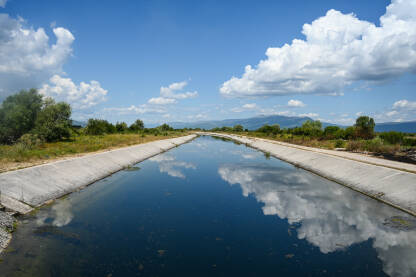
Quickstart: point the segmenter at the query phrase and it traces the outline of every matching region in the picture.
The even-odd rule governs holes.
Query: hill
[[[376,123],[375,130],[377,132],[396,131],[401,132],[412,133],[416,133],[416,121],[409,121],[407,122],[392,122],[380,123]]]
[[[306,117],[293,117],[285,116],[274,115],[270,116],[261,116],[249,118],[241,119],[230,119],[209,121],[188,122],[190,123],[182,122],[173,122],[168,124],[175,128],[194,128],[211,129],[217,127],[230,126],[230,127],[234,126],[238,124],[242,125],[246,129],[253,130],[257,129],[266,124],[271,125],[275,124],[279,124],[281,128],[290,128],[302,125],[305,121],[313,119]]]

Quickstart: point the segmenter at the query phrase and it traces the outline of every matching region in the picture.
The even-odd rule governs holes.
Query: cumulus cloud
[[[97,105],[97,104],[106,100],[107,90],[103,89],[98,81],[94,81],[94,80],[89,83],[82,82],[78,85],[73,82],[70,78],[64,78],[58,75],[54,75],[49,79],[49,84],[45,84],[39,89],[39,93],[45,96],[52,97],[58,101],[64,101],[71,104],[74,109],[85,109]]]
[[[290,99],[292,100],[289,100],[287,105],[290,107],[304,107],[306,106],[302,101],[298,100]]]
[[[106,108],[102,111],[107,112],[116,112],[121,115],[134,114],[157,113],[155,114],[163,113],[167,113],[166,109],[157,107],[154,107],[146,104],[142,104],[142,105],[135,106],[137,105],[132,105],[128,107],[114,107]]]
[[[329,10],[326,15],[315,20],[310,24],[304,24],[302,32],[306,40],[295,39],[289,44],[279,47],[268,48],[266,52],[266,58],[255,67],[246,65],[244,74],[240,77],[233,77],[222,85],[220,91],[224,96],[241,97],[298,94],[340,94],[344,87],[358,81],[371,82],[377,82],[389,80],[405,73],[415,73],[416,69],[416,0],[393,0],[386,10],[385,14],[380,17],[380,26],[359,19],[353,14],[344,14],[335,10]]]
[[[416,101],[412,102],[413,101],[403,100],[398,100],[400,101],[396,101],[393,105],[393,109],[414,110],[416,111]]]
[[[38,87],[53,75],[62,73],[62,67],[65,62],[72,52],[72,44],[75,38],[69,30],[59,27],[53,29],[54,36],[56,37],[56,42],[51,45],[48,36],[43,28],[35,29],[27,26],[22,18],[15,19],[6,14],[0,14],[0,100],[13,93],[26,88]]]
[[[319,114],[315,113],[301,113],[303,114],[299,114],[298,116],[303,117],[309,117],[314,118],[319,117]]]
[[[187,92],[177,93],[177,92],[182,90],[186,87],[188,83],[185,81],[181,82],[176,82],[171,84],[167,87],[163,87],[163,85],[160,89],[160,97],[152,98],[148,100],[148,103],[153,104],[160,105],[164,105],[177,103],[177,100],[185,99],[190,98],[194,98],[198,95],[198,91],[191,92]]]
[[[0,7],[5,8],[7,1],[8,0],[0,0]]]
[[[157,98],[150,98],[148,101],[149,104],[163,105],[172,104],[178,102],[174,99],[170,98],[159,97],[155,97]]]
[[[251,110],[255,110],[259,108],[256,103],[248,103],[246,104],[245,104],[240,107],[236,107],[231,109],[232,112],[236,112],[237,113],[246,111]]]

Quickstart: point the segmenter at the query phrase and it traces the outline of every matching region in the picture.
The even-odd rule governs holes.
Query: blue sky
[[[376,122],[416,120],[416,5],[415,0],[389,1],[162,1],[58,1],[0,0],[0,49],[0,100],[21,88],[38,87],[43,94],[72,103],[74,119],[85,120],[90,117],[104,118],[114,122],[123,120],[130,123],[139,117],[149,124],[177,121],[187,121],[249,117],[263,114],[306,115],[328,122],[350,125],[359,114],[375,116]],[[379,21],[384,14],[384,22]]]

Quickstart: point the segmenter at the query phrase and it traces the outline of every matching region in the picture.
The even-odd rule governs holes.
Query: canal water
[[[235,143],[209,137],[200,137],[191,142],[126,169],[40,209],[35,213],[22,217],[9,248],[1,257],[0,268],[1,276],[222,276],[416,276],[416,235],[414,218],[344,187],[257,151]]]

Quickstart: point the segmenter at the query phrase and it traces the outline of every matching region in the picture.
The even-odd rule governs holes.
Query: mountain
[[[72,120],[72,125],[75,126],[86,127],[87,123],[82,121]]]
[[[209,121],[188,122],[190,123],[182,122],[173,122],[168,124],[175,128],[181,129],[182,128],[194,128],[211,129],[217,127],[229,126],[230,127],[240,124],[246,129],[253,130],[257,129],[266,124],[271,125],[275,124],[279,124],[281,128],[290,128],[302,125],[305,121],[313,119],[306,117],[293,117],[285,116],[274,115],[270,116],[261,116],[249,118],[241,119],[230,119]],[[323,123],[324,127],[331,124]]]
[[[241,119],[234,119],[216,120],[208,121],[186,122],[172,122],[168,124],[171,126],[178,129],[187,128],[194,128],[209,129],[226,126],[232,127],[238,124],[242,125],[246,129],[255,130],[266,124],[270,125],[277,124],[282,128],[291,128],[302,125],[306,120],[314,120],[308,117],[296,117],[273,115],[271,116],[263,116]],[[396,122],[376,123],[375,132],[395,131],[411,133],[416,133],[416,121],[410,121],[408,122]],[[334,126],[334,124],[323,122],[322,123],[323,128],[330,126]],[[344,128],[347,126],[335,125]]]
[[[401,132],[412,133],[416,133],[416,121],[410,121],[408,122],[392,122],[380,123],[376,123],[375,130],[377,132],[396,131]]]

